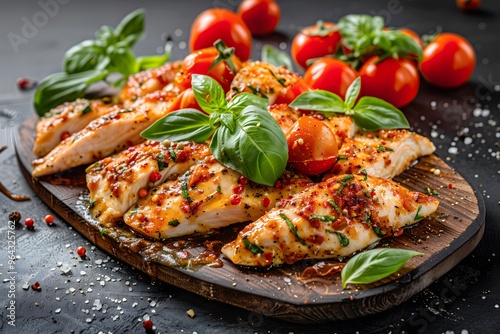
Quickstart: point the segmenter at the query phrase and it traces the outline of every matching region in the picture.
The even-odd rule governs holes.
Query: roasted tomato
[[[292,128],[288,132],[286,136],[288,145],[289,155],[288,164],[306,175],[317,175],[327,171],[335,164],[338,153],[338,146],[335,136],[329,126],[317,118],[310,116],[301,116]]]
[[[481,3],[481,1],[479,0],[456,0],[456,4],[458,7],[459,8],[464,11],[474,11],[478,9]]]
[[[195,98],[192,88],[187,88],[178,95],[174,101],[170,109],[171,110],[177,110],[190,108],[195,109],[202,111],[201,107],[198,104]]]
[[[337,59],[329,58],[323,58],[316,61],[305,71],[304,78],[305,83],[313,89],[326,90],[341,96],[344,100],[347,89],[356,78],[358,76],[357,72],[344,62]]]
[[[414,99],[418,92],[420,80],[418,70],[415,64],[412,60],[404,58],[397,59],[393,58],[388,58],[380,62],[378,56],[374,56],[364,63],[359,72],[361,79],[361,96],[373,96],[384,100],[392,104],[398,108],[402,107],[410,103]]]
[[[204,11],[195,19],[191,27],[191,32],[189,44],[191,51],[194,51],[212,46],[214,42],[220,39],[229,47],[235,47],[235,55],[244,61],[248,60],[251,50],[252,37],[250,32],[241,18],[236,14],[228,10],[220,8],[212,8]]]
[[[423,49],[423,59],[420,64],[420,71],[425,79],[430,83],[437,86],[445,88],[451,88],[459,86],[467,82],[473,73],[476,62],[476,57],[474,49],[466,39],[458,35],[450,33],[441,33],[430,43]]]
[[[175,82],[178,87],[182,90],[184,90],[191,87],[191,80],[192,74],[200,74],[207,75],[213,78],[221,85],[225,92],[229,90],[231,82],[233,79],[236,73],[241,67],[241,62],[236,56],[232,55],[231,50],[226,48],[223,43],[221,45],[219,40],[216,44],[216,47],[211,47],[195,51],[189,55],[183,60],[181,73],[176,77]],[[215,61],[216,63],[212,68],[212,65]]]
[[[280,19],[281,13],[279,5],[273,0],[243,0],[239,6],[237,12],[240,16],[252,34],[256,36],[271,34],[276,28]]]
[[[279,104],[290,104],[294,100],[301,94],[311,89],[300,76],[293,84],[282,89],[278,95],[274,103]]]
[[[302,29],[294,38],[292,42],[291,49],[292,57],[296,63],[304,69],[308,67],[307,61],[311,59],[320,58],[329,55],[334,54],[338,48],[341,37],[340,33],[335,28],[335,24],[330,22],[320,22],[315,25]]]

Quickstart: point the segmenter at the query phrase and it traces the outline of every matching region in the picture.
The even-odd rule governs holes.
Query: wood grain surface
[[[378,282],[367,285],[351,285],[344,291],[341,287],[340,276],[336,274],[306,279],[301,275],[305,269],[319,261],[306,260],[296,264],[264,271],[238,267],[220,255],[221,266],[179,267],[173,259],[178,251],[187,252],[192,258],[203,252],[208,241],[214,246],[229,241],[236,235],[242,224],[222,229],[207,236],[193,237],[167,242],[148,240],[132,231],[125,225],[119,225],[102,233],[101,228],[87,213],[85,197],[89,195],[84,182],[84,168],[79,168],[44,179],[36,179],[31,176],[31,161],[35,158],[32,153],[36,118],[31,118],[21,125],[16,144],[16,151],[23,174],[36,193],[67,222],[96,245],[120,260],[146,273],[152,277],[203,296],[269,316],[295,322],[307,323],[351,319],[383,311],[401,303],[428,286],[449,270],[473,250],[480,240],[484,231],[485,207],[481,198],[464,178],[438,157],[434,155],[423,158],[395,179],[409,189],[424,192],[426,188],[437,190],[440,203],[438,211],[415,226],[407,229],[400,237],[383,239],[381,243],[390,247],[410,249],[422,252],[425,256],[413,258],[397,273]]]

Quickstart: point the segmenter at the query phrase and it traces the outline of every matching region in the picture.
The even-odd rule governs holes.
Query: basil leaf
[[[327,91],[321,90],[313,90],[302,93],[289,105],[292,107],[304,110],[312,110],[319,111],[327,113],[345,113],[344,102],[339,96],[333,93]]]
[[[384,24],[383,19],[378,16],[373,17],[369,15],[361,15],[354,14],[350,15],[346,15],[339,20],[337,24],[340,30],[343,40],[343,41],[348,48],[354,51],[367,47],[371,42],[371,36],[380,32],[383,30]]]
[[[195,109],[183,109],[171,113],[158,120],[142,132],[141,136],[147,139],[158,141],[170,140],[175,142],[182,141],[187,141],[204,142],[211,136],[215,129],[210,124],[208,116]]]
[[[96,41],[96,45],[105,49],[109,46],[115,45],[118,41],[117,37],[116,37],[114,29],[106,25],[104,25],[97,31],[96,35],[97,39]]]
[[[145,34],[145,13],[144,9],[138,9],[128,14],[125,18],[124,17],[118,25],[115,30],[115,34],[119,41],[125,41],[129,47],[134,45],[137,41],[143,38]]]
[[[404,249],[382,248],[377,248],[360,253],[351,258],[344,267],[341,274],[342,280],[342,287],[345,288],[348,283],[359,284],[368,284],[377,281],[394,273],[400,269],[410,258],[417,256],[422,256],[423,253]]]
[[[372,131],[383,129],[390,129],[409,128],[410,126],[407,119],[401,111],[389,103],[377,98],[371,97],[362,97],[353,109],[352,117],[357,125],[365,130]]]
[[[86,40],[70,48],[65,54],[63,62],[64,71],[69,74],[84,72],[86,71],[95,69],[99,62],[99,59],[102,55],[102,50],[96,45],[95,41],[91,40]]]
[[[263,253],[263,250],[259,247],[249,241],[247,237],[244,237],[242,240],[245,247],[247,249],[253,253],[254,254],[258,254]]]
[[[201,108],[206,112],[210,114],[215,111],[224,111],[227,107],[227,102],[225,98],[225,94],[222,88],[217,81],[210,77],[205,75],[192,74],[192,87],[195,98]]]
[[[251,93],[244,92],[236,95],[229,102],[227,106],[228,111],[237,115],[248,105],[253,105],[259,108],[266,110],[268,106],[268,98],[261,97]]]
[[[361,78],[357,77],[350,85],[347,90],[346,93],[345,104],[345,108],[350,109],[352,109],[359,95],[361,86]]]
[[[165,53],[161,55],[148,56],[138,57],[136,61],[136,72],[138,72],[153,68],[159,67],[166,63],[170,58],[171,54],[171,45],[172,44],[168,43],[165,46]]]
[[[236,127],[233,133],[227,127],[221,126],[214,134],[211,141],[210,148],[216,159],[226,166],[239,172],[250,180],[254,182],[270,186],[274,185],[276,181],[284,172],[288,158],[288,148],[285,136],[277,123],[267,111],[254,106],[247,106],[235,120]]]
[[[86,90],[89,85],[95,82],[103,79],[108,75],[108,71],[92,70],[79,73],[70,74],[62,73],[56,73],[44,78],[38,86],[34,96],[34,107],[38,115],[42,116],[53,108],[67,101],[72,101],[84,96]]]
[[[108,50],[108,55],[111,62],[107,65],[107,69],[111,72],[116,72],[120,73],[124,76],[127,76],[131,74],[136,73],[136,59],[131,49],[129,48],[121,48],[110,47]]]
[[[219,118],[222,125],[228,128],[231,133],[235,132],[236,128],[235,119],[235,115],[231,113],[221,113]]]
[[[261,52],[261,61],[266,62],[278,67],[283,66],[287,67],[289,70],[293,71],[293,64],[291,59],[289,55],[285,52],[271,45],[263,45]]]

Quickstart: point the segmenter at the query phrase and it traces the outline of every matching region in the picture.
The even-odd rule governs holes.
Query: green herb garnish
[[[336,217],[327,215],[314,215],[314,214],[309,216],[309,220],[313,219],[317,219],[321,221],[328,222],[330,222],[335,221]]]
[[[426,217],[423,216],[419,216],[421,215],[419,214],[422,208],[422,206],[420,205],[417,210],[416,214],[414,218],[414,221],[417,221],[422,219]]]
[[[285,214],[281,213],[279,215],[287,224],[291,231],[302,245],[306,245],[305,241],[300,237],[295,227],[291,221]]]
[[[339,232],[329,229],[325,229],[325,231],[332,234],[336,234],[339,240],[341,246],[344,247],[348,246],[350,241],[349,240],[345,235]]]
[[[423,253],[409,250],[390,248],[377,248],[360,253],[351,258],[344,267],[341,274],[342,280],[342,287],[345,288],[348,283],[355,284],[368,284],[377,281],[394,273],[400,269],[410,259],[416,256],[422,256]]]
[[[43,79],[40,83],[34,95],[34,106],[38,115],[42,116],[51,109],[67,101],[73,101],[84,96],[89,86],[98,81],[107,80],[109,75],[113,73],[118,73],[122,76],[111,84],[116,87],[123,85],[129,75],[148,69],[160,66],[168,60],[170,55],[170,42],[165,47],[165,53],[160,55],[141,57],[136,57],[132,51],[133,45],[145,36],[145,28],[144,19],[145,13],[143,9],[138,9],[127,15],[115,29],[105,25],[97,32],[95,40],[85,40],[66,51],[63,62],[64,72],[53,74]]]
[[[402,112],[391,104],[378,98],[365,96],[360,98],[356,104],[356,101],[360,92],[361,80],[358,76],[349,87],[346,93],[345,101],[336,94],[322,90],[313,90],[305,92],[298,96],[289,106],[305,110],[313,110],[321,113],[328,117],[338,114],[345,114],[352,117],[357,126],[368,131],[374,131],[382,129],[410,128],[410,124]]]
[[[185,141],[206,142],[211,136],[210,149],[217,160],[227,167],[239,172],[253,182],[273,186],[278,178],[283,174],[288,158],[288,146],[283,132],[277,123],[267,110],[267,100],[249,93],[241,93],[235,96],[230,102],[226,101],[223,89],[215,80],[210,77],[202,75],[192,75],[192,86],[195,98],[200,106],[208,115],[194,109],[183,109],[169,114],[156,122],[140,134],[145,138],[162,142],[167,139],[171,141]]]
[[[289,55],[285,52],[271,45],[263,45],[261,52],[261,60],[264,62],[269,63],[278,67],[283,66],[287,67],[289,70],[293,70],[293,64],[291,59]]]
[[[248,237],[245,237],[242,239],[244,246],[254,254],[258,254],[263,253],[263,250],[259,247],[252,243],[246,238]]]
[[[157,158],[157,162],[159,171],[162,171],[164,169],[165,165],[165,158],[163,153],[160,153]]]
[[[174,219],[170,221],[169,220],[168,225],[173,226],[174,226],[174,227],[179,225],[179,223],[178,219]]]

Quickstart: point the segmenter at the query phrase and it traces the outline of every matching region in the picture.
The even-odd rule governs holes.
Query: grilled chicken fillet
[[[406,130],[382,130],[375,132],[361,132],[356,134],[351,138],[345,138],[341,148],[339,149],[337,162],[330,171],[326,173],[324,180],[334,175],[349,174],[355,174],[365,169],[368,175],[384,178],[392,178],[401,173],[411,165],[411,163],[420,157],[431,154],[435,151],[435,147],[429,139],[413,132]]]
[[[206,144],[199,144],[191,142],[173,143],[167,146],[155,141],[147,141],[138,145],[129,148],[115,155],[103,159],[87,168],[86,173],[87,186],[90,192],[91,210],[92,216],[105,226],[111,226],[122,217],[125,213],[139,198],[139,191],[143,188],[148,188],[150,181],[154,186],[161,184],[167,179],[183,174],[193,165],[211,154]]]
[[[314,185],[286,200],[254,222],[246,226],[239,234],[237,239],[223,246],[222,253],[236,265],[265,267],[293,263],[303,259],[314,259],[333,258],[349,256],[379,241],[383,236],[387,236],[404,227],[412,225],[437,210],[439,202],[433,197],[411,191],[390,180],[368,176],[348,174],[334,177]]]
[[[172,238],[197,233],[205,233],[212,229],[223,227],[234,223],[255,220],[274,206],[277,201],[285,199],[305,188],[311,181],[306,177],[300,176],[287,171],[277,182],[275,187],[260,185],[250,182],[239,173],[222,165],[213,157],[209,157],[199,162],[177,180],[167,182],[152,190],[147,198],[142,199],[125,214],[124,219],[125,223],[135,230],[152,238]]]
[[[132,108],[122,109],[97,118],[80,131],[75,133],[64,140],[43,158],[33,161],[34,170],[32,175],[38,177],[59,172],[81,165],[91,163],[144,141],[139,134],[157,120],[171,111],[170,107],[177,94],[173,92],[158,91],[145,97],[139,106]]]

